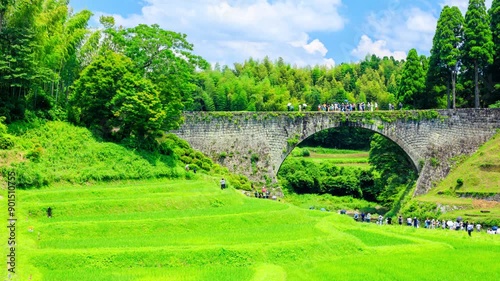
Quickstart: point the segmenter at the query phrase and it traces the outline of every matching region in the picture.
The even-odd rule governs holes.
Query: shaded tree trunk
[[[447,88],[447,109],[450,109],[451,107],[450,91],[450,81],[447,81],[447,86],[446,84]],[[453,75],[451,72],[451,79],[453,79]]]
[[[455,69],[454,69],[451,74],[452,88],[452,108],[455,109],[456,109],[456,82],[457,72],[457,68],[455,65]]]
[[[474,62],[474,67],[475,75],[474,79],[475,89],[474,88],[475,96],[475,108],[479,108],[480,106],[479,102],[480,100],[479,93],[478,76],[478,63],[476,59]]]

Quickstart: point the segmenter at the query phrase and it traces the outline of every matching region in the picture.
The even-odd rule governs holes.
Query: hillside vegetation
[[[425,280],[432,271],[432,280],[447,280],[463,278],[470,280],[488,280],[495,270],[497,254],[500,250],[500,242],[495,235],[476,233],[470,238],[462,231],[416,229],[403,226],[382,226],[354,222],[350,217],[333,213],[302,209],[282,202],[247,197],[233,189],[220,190],[217,178],[196,175],[193,180],[154,180],[126,183],[104,184],[83,187],[72,185],[30,190],[18,190],[18,280],[127,280],[340,280]],[[465,271],[448,270],[462,266],[462,261],[456,256],[467,256],[469,268]],[[49,205],[53,210],[53,218],[47,218],[45,213]],[[415,264],[425,264],[425,270],[415,270]]]
[[[427,194],[414,199],[413,202],[407,205],[406,210],[415,209],[417,204],[426,205],[427,210],[437,209],[441,217],[448,218],[455,218],[461,215],[465,220],[481,222],[490,225],[496,225],[500,224],[500,205],[498,201],[484,200],[493,197],[499,198],[500,194],[500,134],[497,135],[480,147],[477,152],[470,157],[465,157],[456,165],[445,179],[438,183],[436,187]]]
[[[165,178],[175,179],[182,178],[191,178],[195,169],[200,173],[218,174],[230,178],[230,183],[238,188],[250,189],[250,184],[245,177],[229,174],[226,168],[222,168],[200,152],[191,148],[187,142],[172,134],[164,135],[156,145],[144,148],[137,147],[133,141],[127,140],[120,143],[106,142],[95,136],[90,130],[60,121],[43,121],[39,119],[35,119],[30,122],[17,122],[10,125],[8,129],[12,143],[10,149],[0,150],[0,169],[4,175],[8,170],[16,170],[18,188],[35,188],[61,183],[90,184],[97,182],[107,182],[121,180],[131,180]],[[185,171],[185,165],[189,165],[190,171]]]

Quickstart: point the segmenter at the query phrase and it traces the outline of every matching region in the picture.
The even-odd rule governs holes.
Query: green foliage
[[[368,171],[363,171],[359,168],[345,167],[340,168],[329,162],[322,162],[319,164],[314,162],[289,158],[283,163],[279,171],[278,176],[283,185],[291,191],[301,194],[309,194],[313,193],[322,194],[330,194],[336,196],[351,196],[359,198],[373,199],[374,186],[373,175]]]
[[[282,59],[273,62],[266,58],[260,61],[251,58],[243,63],[235,63],[233,69],[216,67],[212,69],[200,72],[197,78],[198,91],[189,110],[210,110],[207,105],[213,103],[218,111],[228,110],[267,111],[281,111],[290,110],[289,103],[295,112],[300,109],[305,110],[316,110],[319,105],[345,102],[345,100],[352,102],[378,102],[381,108],[386,107],[389,102],[393,102],[397,79],[400,72],[402,64],[393,58],[385,57],[381,59],[373,56],[358,64],[344,64],[331,69],[319,66],[314,68],[309,67],[299,68],[284,63]],[[208,95],[213,101],[206,101]]]
[[[299,143],[300,139],[300,135],[296,134],[295,135],[287,139],[287,143],[289,147],[292,147]]]
[[[491,9],[489,10],[490,22],[490,26],[492,34],[492,40],[494,45],[493,60],[493,64],[489,66],[488,71],[488,75],[491,75],[491,83],[493,86],[491,92],[485,96],[485,100],[489,103],[496,103],[497,104],[496,108],[500,107],[499,102],[500,104],[500,1],[496,0],[492,1]]]
[[[489,104],[489,108],[500,108],[500,100],[495,103],[490,105]]]
[[[401,209],[401,213],[405,217],[416,217],[421,221],[427,218],[433,218],[437,217],[441,214],[439,208],[437,208],[436,204],[431,202],[420,202],[416,200],[411,200]]]
[[[8,134],[1,134],[0,137],[0,149],[6,150],[10,149],[14,146],[15,142],[15,138],[12,136]]]
[[[311,136],[300,143],[300,146],[320,146],[324,148],[350,149],[357,150],[369,150],[369,143],[370,139],[374,132],[362,128],[352,127],[338,127],[330,129],[321,131]]]
[[[130,28],[116,28],[111,23],[105,32],[111,37],[109,44],[113,46],[134,62],[134,68],[139,74],[152,82],[159,94],[159,98],[167,117],[162,126],[168,129],[175,129],[180,125],[182,108],[191,109],[196,86],[192,83],[196,69],[206,69],[208,64],[204,59],[192,53],[193,45],[188,42],[185,34],[164,30],[156,24],[150,26],[143,24]],[[199,99],[205,102],[205,109],[209,110],[214,107],[207,96],[203,96]]]
[[[425,100],[424,94],[425,84],[425,77],[426,73],[424,70],[423,64],[417,53],[416,49],[411,49],[408,54],[406,61],[403,67],[401,79],[399,87],[396,96],[397,100],[405,106],[409,106],[413,108],[423,108],[427,107],[422,104]]]
[[[99,57],[82,72],[81,76],[75,83],[70,101],[73,106],[75,121],[89,127],[97,125],[105,137],[112,135],[119,140],[135,135],[141,140],[149,136],[158,136],[162,130],[167,128],[166,123],[167,114],[160,101],[159,94],[155,89],[151,82],[134,74],[132,61],[125,56],[115,53],[108,53]]]
[[[460,10],[455,6],[451,7],[445,6],[441,12],[433,42],[433,46],[431,50],[430,65],[427,77],[427,90],[438,95],[442,95],[442,89],[447,88],[447,108],[456,108],[456,80],[461,56],[460,47],[463,41],[463,31],[464,19]],[[451,98],[449,89],[450,81],[451,83]]]
[[[244,190],[248,191],[252,191],[252,188],[251,183],[246,176],[240,175],[232,174],[228,176],[228,181],[226,181],[226,186],[228,187],[232,187],[236,189]]]
[[[369,159],[370,163],[380,176],[379,178],[375,180],[376,189],[381,190],[378,200],[389,204],[393,203],[402,189],[416,180],[416,173],[413,166],[405,152],[397,145],[388,139],[376,133],[371,140],[371,147],[369,155]]]
[[[259,161],[259,155],[257,154],[252,154],[251,157],[251,159],[250,159],[252,163],[255,163]]]
[[[438,159],[433,157],[431,158],[430,159],[430,163],[432,167],[437,168],[435,167],[439,166],[440,163]]]
[[[474,104],[475,108],[480,108],[479,84],[478,75],[483,72],[484,68],[489,64],[493,63],[494,44],[492,40],[492,32],[490,28],[490,20],[488,14],[487,14],[484,0],[470,0],[467,12],[466,11],[464,26],[464,42],[463,46],[464,58],[464,65],[467,71],[474,71]]]
[[[309,157],[310,155],[310,153],[308,149],[303,149],[302,152],[302,156],[305,157]]]
[[[10,149],[14,146],[15,142],[15,138],[11,135],[7,133],[8,129],[4,122],[6,118],[4,116],[0,116],[0,149],[6,150]]]

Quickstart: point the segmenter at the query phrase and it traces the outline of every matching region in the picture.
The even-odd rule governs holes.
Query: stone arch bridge
[[[408,156],[419,174],[415,196],[428,192],[434,182],[444,178],[449,172],[452,165],[460,155],[470,155],[495,134],[500,127],[500,109],[459,109],[455,110],[389,111],[343,113],[339,112],[196,112],[184,113],[185,122],[179,129],[172,132],[189,142],[192,147],[204,153],[233,172],[242,174],[257,182],[274,182],[281,164],[296,145],[308,137],[320,131],[341,126],[352,126],[361,127],[381,134],[398,144]]]

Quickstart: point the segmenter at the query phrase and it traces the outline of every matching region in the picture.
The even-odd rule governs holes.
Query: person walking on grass
[[[471,232],[473,231],[474,225],[473,223],[468,223],[467,226],[467,231],[469,236],[471,236]]]
[[[224,178],[223,177],[220,181],[221,189],[222,190],[226,188],[226,183]]]

